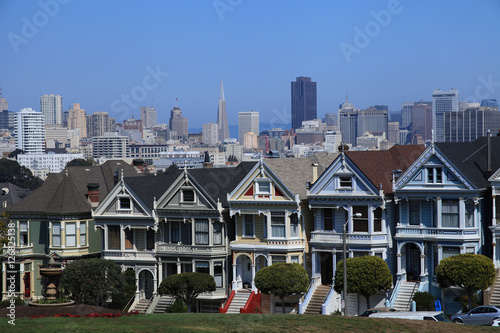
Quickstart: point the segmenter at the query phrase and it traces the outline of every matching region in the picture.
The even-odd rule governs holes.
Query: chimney
[[[87,199],[93,208],[96,207],[99,203],[99,183],[87,183],[87,190],[88,188],[87,195]]]
[[[487,169],[488,173],[491,173],[492,166],[491,157],[491,133],[489,129],[488,129],[487,133],[488,143],[487,141],[488,151],[488,157],[487,155],[488,160],[488,164]]]
[[[318,178],[318,165],[317,163],[313,163],[312,166],[312,183],[314,183]]]
[[[210,160],[210,156],[207,150],[206,152],[205,150],[204,155],[204,160],[203,167],[206,168],[213,168],[213,164]]]
[[[140,159],[134,159],[132,163],[132,164],[140,173],[144,173],[144,160]]]

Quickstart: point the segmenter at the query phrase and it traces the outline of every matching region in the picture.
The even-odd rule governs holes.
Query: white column
[[[257,289],[254,282],[256,272],[255,265],[254,263],[252,266],[251,264],[251,271],[252,283],[251,281],[252,287],[252,291],[256,291]]]
[[[352,234],[353,232],[353,223],[352,218],[353,220],[352,213],[353,215],[353,210],[352,206],[349,206],[348,209],[348,222],[349,220],[347,231],[348,234]]]
[[[464,198],[459,198],[458,205],[459,203],[459,228],[461,229],[465,228],[465,203],[463,199]]]
[[[436,199],[437,223],[437,227],[440,228],[442,227],[442,202],[440,197],[437,197]]]
[[[234,290],[238,289],[236,287],[237,274],[237,270],[236,263],[234,263],[232,264],[233,274],[232,289]]]
[[[371,234],[372,234],[374,230],[374,226],[373,211],[374,207],[370,206],[369,205],[367,210],[368,212],[368,217],[367,215],[368,221],[368,233]]]
[[[316,252],[314,248],[312,248],[312,264],[311,262],[312,266],[311,267],[312,271],[312,275],[313,277],[316,273]]]
[[[161,259],[160,259],[158,263],[158,278],[160,284],[163,279],[163,265]]]

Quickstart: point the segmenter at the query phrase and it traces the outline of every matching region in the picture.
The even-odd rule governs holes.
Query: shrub
[[[416,310],[419,311],[434,311],[435,307],[435,299],[436,299],[433,295],[428,292],[415,292],[413,299],[416,303]]]
[[[176,298],[176,299],[172,305],[166,309],[166,313],[184,313],[188,312],[187,306],[183,304],[185,303],[179,298]]]
[[[0,308],[5,308],[11,305],[10,299],[6,299],[0,302]],[[19,297],[15,298],[15,303],[14,303],[16,307],[21,306],[22,306],[26,305],[23,300]]]
[[[122,309],[127,305],[131,298],[135,295],[136,289],[136,278],[134,270],[129,268],[123,274],[123,282],[122,287],[118,289],[115,293],[113,293],[112,299],[111,308],[116,309]]]

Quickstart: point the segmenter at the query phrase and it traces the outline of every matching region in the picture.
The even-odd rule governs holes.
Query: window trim
[[[62,247],[62,227],[62,223],[60,222],[51,222],[51,246],[54,247]],[[54,238],[54,236],[58,236],[59,240],[59,245],[55,245]],[[54,227],[57,226],[59,227],[59,233],[57,234],[54,233]]]
[[[79,229],[79,245],[82,246],[86,246],[87,244],[87,221],[80,221],[78,231]],[[82,243],[82,236],[84,237],[84,241]],[[82,226],[84,231],[82,234]]]
[[[197,198],[196,191],[195,192],[194,188],[185,188],[181,189],[181,195],[180,202],[182,203],[186,203],[191,204],[196,203]],[[185,190],[186,191],[192,191],[193,195],[193,200],[191,201],[186,201],[184,197]]]
[[[339,187],[339,188],[344,189],[352,189],[353,187],[353,177],[350,175],[342,175],[338,177]],[[343,183],[348,183],[349,185],[347,186],[343,185]]]
[[[76,240],[77,233],[76,222],[66,222],[65,225],[65,247],[77,247],[77,238]],[[74,226],[74,233],[70,234],[69,235],[68,226]],[[69,241],[68,243],[69,237],[73,237],[74,239],[74,245],[69,245]]]
[[[206,245],[206,246],[210,245],[210,221],[207,219],[195,219],[194,223],[195,231],[195,239],[194,241],[195,245]],[[206,235],[206,243],[202,243],[198,241],[197,235]],[[207,229],[207,231],[197,231],[197,226],[198,224],[203,225],[207,224],[206,225]]]
[[[252,214],[243,214],[242,225],[242,237],[247,238],[254,238],[255,236],[255,216]],[[247,216],[250,216],[252,219],[251,224],[252,222],[252,234],[250,235],[246,234],[246,228],[247,220]]]
[[[130,197],[131,196],[125,195],[121,195],[119,196],[118,197],[118,201],[117,210],[120,211],[132,211],[133,209],[132,201]],[[122,199],[128,199],[129,203],[129,207],[127,208],[122,207]]]
[[[29,232],[29,221],[19,221],[19,240],[18,244],[21,246],[28,246],[30,245]],[[22,243],[21,242],[21,235],[24,234],[26,235],[26,241]],[[26,230],[24,231],[22,231],[22,225],[25,224],[26,224]]]
[[[286,239],[287,237],[287,217],[285,213],[286,212],[271,212],[270,217],[270,221],[269,221],[271,232],[270,238],[273,239]],[[280,236],[275,236],[273,233],[273,226],[282,227],[284,235],[282,237]],[[277,223],[273,223],[273,218],[278,218],[283,219],[283,222]]]
[[[255,194],[258,195],[267,195],[271,196],[272,194],[272,183],[270,179],[266,178],[259,178],[261,179],[256,179],[255,182],[256,186],[255,187]],[[268,191],[262,191],[261,186],[261,184],[265,184],[264,183],[270,186]]]

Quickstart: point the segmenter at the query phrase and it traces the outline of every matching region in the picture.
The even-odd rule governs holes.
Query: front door
[[[24,275],[24,297],[26,298],[30,298],[31,296],[31,290],[30,288],[31,284],[30,273],[32,272],[25,272]]]
[[[420,256],[420,249],[414,244],[409,244],[408,246],[409,250],[409,254],[408,259],[409,260],[407,274],[407,280],[410,281],[419,281],[420,279],[420,273],[421,269],[420,264],[421,263]]]
[[[333,266],[333,254],[330,252],[321,252],[320,258],[321,274],[321,278],[322,284],[331,284],[333,280],[334,275]]]

